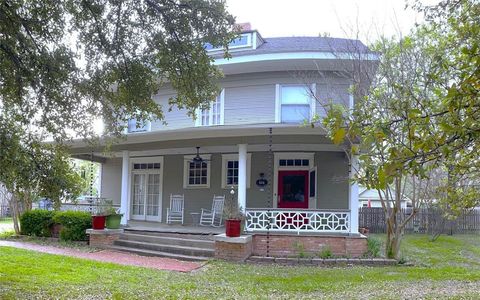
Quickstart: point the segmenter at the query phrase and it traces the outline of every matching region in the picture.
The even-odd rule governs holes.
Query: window
[[[203,126],[220,125],[224,125],[224,90],[222,90],[219,96],[215,100],[211,102],[209,109],[203,110],[198,110],[197,115],[196,126]]]
[[[127,130],[128,133],[141,132],[145,132],[150,130],[150,122],[146,121],[142,122],[137,122],[137,119],[133,118],[128,120],[128,126]]]
[[[228,162],[227,160],[226,173],[226,184],[231,186],[232,185],[238,185],[238,160],[229,160]]]
[[[200,162],[194,162],[190,160],[195,156],[185,156],[184,173],[184,188],[206,188],[210,187],[210,155],[201,155],[204,161]]]
[[[252,45],[252,33],[243,33],[238,37],[233,40],[229,43],[229,49],[241,48],[245,48],[253,46]],[[205,43],[205,49],[210,52],[211,51],[218,51],[223,49],[223,47],[213,47],[211,44],[207,43],[206,45]]]
[[[235,187],[238,186],[239,167],[238,154],[222,154],[222,187],[227,189],[233,186]],[[250,186],[250,180],[251,158],[251,153],[247,153],[247,188],[251,187]]]
[[[133,165],[133,169],[136,170],[145,170],[160,169],[160,163],[136,163],[134,164]]]
[[[280,159],[279,162],[279,166],[309,166],[309,159]]]
[[[310,120],[314,112],[314,101],[313,101],[308,87],[304,85],[277,85],[277,114],[276,118],[277,122],[288,123],[298,123]],[[314,92],[315,85],[310,86]]]

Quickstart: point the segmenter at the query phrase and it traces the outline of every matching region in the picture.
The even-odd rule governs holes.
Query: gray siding
[[[275,84],[306,84],[317,83],[317,94],[322,103],[327,103],[331,100],[337,103],[342,103],[348,106],[349,100],[348,93],[349,83],[347,79],[338,77],[332,72],[323,73],[311,72],[307,73],[289,72],[266,72],[260,73],[234,75],[228,76],[219,82],[220,86],[225,89],[224,108],[224,125],[236,125],[269,123],[273,123],[275,119]],[[193,127],[194,123],[193,119],[187,115],[186,110],[180,110],[176,107],[172,107],[170,112],[170,106],[167,100],[174,95],[174,91],[169,86],[165,86],[154,98],[157,103],[161,104],[163,108],[166,125],[161,121],[153,121],[151,125],[151,130],[168,130]],[[320,104],[316,104],[316,112],[321,116],[325,115],[325,111]]]
[[[102,164],[101,177],[101,197],[113,200],[113,204],[120,204],[121,192],[122,159],[114,158],[116,159],[107,159],[106,163]]]
[[[317,152],[315,155],[315,163],[317,167],[317,209],[348,209],[349,205],[348,196],[349,196],[348,167],[348,161],[343,152]]]
[[[164,155],[163,186],[162,201],[163,213],[162,220],[166,221],[166,210],[169,205],[170,194],[185,194],[185,223],[191,223],[191,212],[200,212],[202,208],[211,209],[213,195],[224,195],[231,198],[230,189],[221,189],[221,154],[211,154],[211,163],[210,188],[193,188],[183,189],[184,155]],[[317,209],[348,209],[348,162],[343,152],[315,152],[315,164],[317,168]],[[271,185],[273,185],[273,173],[268,174],[268,171],[273,172],[273,166],[269,168],[269,152],[252,152],[250,186],[247,190],[247,208],[260,208],[273,207],[273,201],[271,193]],[[108,159],[102,169],[102,196],[113,199],[115,203],[120,203],[121,185],[121,159]],[[255,185],[260,173],[264,173],[270,183],[263,192]]]

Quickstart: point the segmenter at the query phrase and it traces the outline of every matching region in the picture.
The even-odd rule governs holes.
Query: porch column
[[[122,226],[127,224],[128,210],[128,181],[130,169],[129,156],[129,151],[124,150],[123,152],[122,150],[122,171],[121,194],[121,198],[120,213],[123,214],[121,221]]]
[[[350,183],[349,194],[350,221],[350,234],[359,234],[358,228],[359,218],[359,210],[358,187],[358,183],[354,182],[355,183]],[[358,157],[355,155],[351,155],[350,180],[355,175],[358,169]]]
[[[238,145],[239,149],[239,154],[238,177],[238,202],[239,208],[240,206],[244,212],[246,208],[246,204],[247,170],[247,144],[240,144]]]

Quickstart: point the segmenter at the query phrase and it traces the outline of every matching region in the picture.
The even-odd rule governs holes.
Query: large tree
[[[15,119],[21,126],[30,127],[60,142],[73,135],[89,137],[93,136],[93,119],[103,118],[108,134],[121,133],[124,120],[133,117],[140,121],[149,118],[163,119],[163,108],[152,100],[152,96],[161,85],[168,83],[178,92],[169,102],[192,113],[199,106],[204,106],[217,95],[218,89],[216,81],[221,75],[204,49],[206,42],[216,46],[226,46],[234,36],[234,18],[226,12],[224,0],[55,0],[7,0],[0,3],[0,85],[1,113]]]
[[[95,120],[102,119],[105,125],[105,136],[120,137],[127,119],[134,118],[139,122],[149,119],[163,119],[163,112],[171,107],[162,107],[151,98],[162,85],[169,85],[177,92],[168,105],[182,108],[192,115],[197,107],[206,107],[218,94],[217,80],[222,76],[205,49],[206,44],[228,48],[228,44],[236,35],[233,17],[227,13],[224,0],[5,0],[0,3],[0,180],[14,194],[15,207],[28,206],[34,196],[45,196],[57,201],[77,191],[78,183],[68,162],[68,156],[62,144],[74,137],[83,137],[93,142],[97,136],[94,129]],[[46,139],[56,141],[55,145],[43,144]]]
[[[426,23],[414,29],[408,36],[397,39],[382,38],[371,47],[381,55],[378,70],[367,93],[363,92],[361,83],[353,81],[353,92],[358,96],[355,110],[348,114],[344,107],[332,105],[323,123],[334,143],[344,144],[350,153],[359,155],[360,165],[356,180],[368,187],[377,189],[383,198],[382,204],[387,222],[386,252],[389,257],[398,258],[403,229],[416,212],[421,200],[420,182],[433,174],[435,169],[448,169],[448,182],[441,187],[443,196],[441,200],[453,212],[476,205],[480,196],[478,187],[474,184],[479,175],[480,111],[480,100],[479,96],[480,52],[478,36],[480,32],[480,5],[477,1],[460,0],[456,1],[445,1],[434,7],[426,7],[416,4],[416,8],[426,13]],[[400,201],[407,192],[414,203],[412,213],[404,219],[400,211]]]

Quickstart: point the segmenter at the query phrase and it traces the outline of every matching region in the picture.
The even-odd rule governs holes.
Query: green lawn
[[[0,218],[0,224],[13,224],[13,222],[12,218]]]
[[[478,299],[480,286],[480,236],[467,235],[461,236],[443,236],[435,243],[429,242],[426,236],[406,236],[403,246],[405,259],[409,262],[414,262],[416,266],[319,268],[315,267],[296,267],[265,265],[237,264],[214,261],[202,269],[188,274],[139,268],[38,253],[0,246],[0,299],[66,298],[101,299],[105,298],[124,299],[166,298],[171,299],[183,298],[192,299],[265,299],[332,298],[336,299],[359,298],[397,299],[402,298],[429,298],[433,299],[454,297],[458,299]]]

